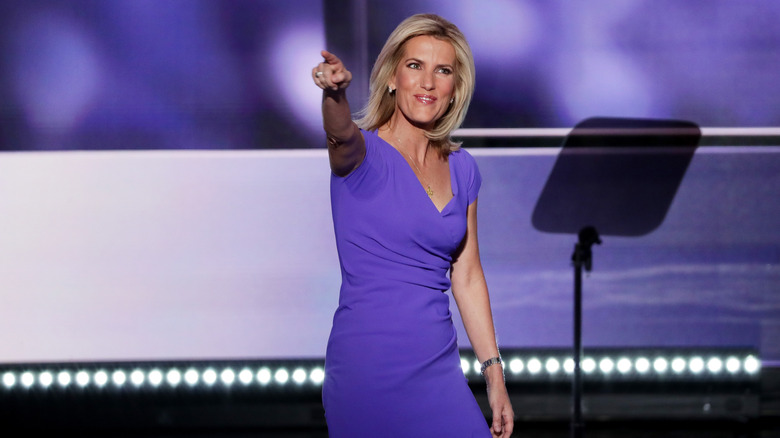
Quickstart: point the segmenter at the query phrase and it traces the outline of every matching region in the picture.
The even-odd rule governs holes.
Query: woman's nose
[[[421,87],[426,90],[431,90],[435,87],[434,83],[435,84],[433,72],[425,72],[421,81]]]

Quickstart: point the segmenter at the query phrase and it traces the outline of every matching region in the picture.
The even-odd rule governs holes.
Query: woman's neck
[[[396,116],[397,111],[386,125],[380,128],[396,147],[404,154],[415,157],[420,162],[424,162],[429,146],[429,141],[425,134],[424,130],[409,123],[405,120],[397,120]]]

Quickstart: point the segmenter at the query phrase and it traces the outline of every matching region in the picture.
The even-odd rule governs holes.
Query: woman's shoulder
[[[378,134],[376,130],[372,131],[361,129],[359,130],[363,137],[365,145],[367,150],[369,149],[374,149],[379,141],[382,141]]]
[[[457,179],[465,184],[467,189],[468,203],[471,204],[476,198],[481,186],[482,178],[477,163],[472,154],[462,148],[451,152],[449,156],[450,164],[454,169]]]
[[[392,146],[385,140],[380,136],[377,130],[373,130],[369,131],[361,128],[360,130],[363,135],[364,140],[366,147],[367,153],[370,149],[370,153],[384,157],[388,153],[388,149],[392,149]]]
[[[477,168],[477,164],[472,154],[463,148],[459,148],[454,150],[449,153],[449,159],[457,165],[466,168]]]
[[[385,141],[379,134],[379,130],[376,129],[372,130],[368,130],[361,128],[360,127],[360,132],[363,133],[364,137],[369,137],[374,141],[381,142],[385,142]]]
[[[361,128],[360,127],[360,131],[366,139],[370,138],[373,139],[378,138],[378,134],[376,130],[368,130]]]
[[[391,147],[379,136],[377,131],[364,130],[360,127],[360,132],[363,138],[365,149],[365,153],[362,160],[355,169],[344,177],[344,179],[350,179],[358,175],[366,174],[366,172],[374,172],[381,171],[382,166],[378,164],[386,161],[387,147]]]

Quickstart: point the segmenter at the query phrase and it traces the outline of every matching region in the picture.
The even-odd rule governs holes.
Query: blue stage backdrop
[[[310,0],[5,0],[0,3],[0,261],[0,362],[287,357],[322,357],[340,282],[329,208],[328,175],[319,108],[321,96],[309,77],[323,47],[345,48],[344,59],[361,59],[350,94],[356,110],[363,102],[370,63],[394,25],[413,12],[437,12],[459,25],[472,43],[477,63],[477,88],[465,128],[568,128],[590,116],[684,119],[703,127],[780,127],[780,50],[780,2],[715,0],[471,1],[416,0],[342,2],[350,17],[336,21],[333,2]],[[608,238],[595,251],[595,270],[585,282],[585,346],[748,346],[758,348],[765,359],[780,361],[780,149],[776,146],[700,146],[662,226],[639,238]],[[540,233],[531,226],[531,212],[559,152],[558,147],[473,149],[485,179],[480,198],[480,240],[502,347],[570,346],[573,236]]]

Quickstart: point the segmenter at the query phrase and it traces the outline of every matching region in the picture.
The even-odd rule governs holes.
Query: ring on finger
[[[323,72],[322,71],[318,71],[314,74],[316,75],[314,76],[318,78],[323,76]]]

